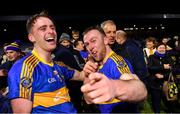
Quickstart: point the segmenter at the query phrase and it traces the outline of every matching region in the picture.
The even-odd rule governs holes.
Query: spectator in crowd
[[[72,37],[71,41],[73,44],[76,40],[80,39],[80,32],[78,30],[74,29],[74,31],[73,29],[71,35],[72,33]]]
[[[128,60],[131,64],[133,68],[135,74],[137,74],[140,79],[145,82],[146,81],[147,73],[148,72],[147,69],[146,64],[144,58],[143,50],[140,47],[138,42],[132,39],[128,38],[127,34],[126,32],[122,30],[118,30],[117,32],[116,30],[116,40],[117,44],[115,50],[116,48],[115,52],[119,55],[120,55]]]
[[[22,57],[21,52],[20,46],[19,46],[18,42],[13,42],[9,44],[4,47],[5,54],[8,60],[9,61],[7,61],[1,65],[0,66],[0,112],[3,113],[1,112],[8,113],[12,113],[12,111],[11,107],[10,102],[7,97],[8,93],[9,92],[7,79],[8,73],[11,68],[16,61]]]
[[[71,36],[66,33],[62,33],[62,35],[61,35],[59,40],[59,44],[53,52],[54,54],[54,56],[53,60],[56,61],[63,61],[63,63],[64,63],[70,67],[80,71],[81,70],[82,70],[84,64],[83,63],[84,60],[83,60],[78,52],[74,50],[72,45],[70,41],[71,38],[69,37]]]
[[[170,38],[166,37],[164,37],[163,36],[162,41],[166,46],[166,50],[168,51],[173,49],[168,45],[168,42],[170,42]]]
[[[180,51],[180,40],[179,35],[178,37],[177,35],[173,37],[173,43],[172,44],[175,49],[179,51]]]
[[[111,49],[108,44],[109,39],[106,36],[102,28],[101,28],[97,26],[93,26],[85,30],[83,34],[84,36],[83,40],[84,40],[85,45],[89,53],[92,57],[87,63],[84,68],[85,74],[88,78],[86,78],[85,83],[85,85],[80,89],[84,92],[85,100],[89,103],[93,103],[97,104],[97,106],[101,113],[122,112],[131,112],[131,110],[127,110],[127,105],[123,103],[126,102],[137,102],[145,99],[147,95],[147,91],[145,86],[144,85],[135,74],[132,74],[132,68],[129,62],[125,59],[118,55],[114,52]],[[89,67],[90,64],[90,69]]]
[[[179,75],[180,77],[180,40],[179,36],[174,36],[173,38],[172,45],[174,54],[173,54],[175,57],[175,62],[174,60],[175,63],[173,69],[174,73],[173,71],[174,75],[178,76],[176,75]],[[180,78],[177,79],[179,79],[178,83],[180,80]]]
[[[8,44],[9,46],[9,43],[4,43],[3,46],[3,50],[1,58],[1,64],[5,63],[8,59],[5,53],[5,49]]]
[[[165,44],[166,46],[166,52],[171,53],[172,53],[173,50],[172,47],[169,46],[170,41],[171,43],[171,38],[165,37],[164,36],[161,40],[161,42]]]
[[[23,51],[26,53],[26,55],[32,52],[33,48],[34,47],[30,46],[28,47]]]
[[[86,62],[88,58],[88,53],[84,45],[84,42],[80,39],[79,39],[75,41],[74,44],[74,49],[79,51],[81,55],[82,59],[83,58]]]
[[[71,46],[71,40],[70,36],[66,33],[62,33],[61,37],[60,35],[59,43],[65,47],[68,48]]]
[[[0,86],[1,89],[5,87],[6,89],[7,85],[7,75],[12,66],[16,61],[22,57],[21,52],[21,50],[19,45],[17,42],[13,42],[9,44],[10,45],[5,46],[4,50],[7,57],[7,60],[9,60],[4,63],[0,65],[0,78],[1,80],[0,79],[1,86],[0,84],[1,88]]]
[[[116,34],[116,25],[114,21],[110,20],[107,20],[101,23],[101,27],[104,31],[108,39],[108,43],[111,48],[114,49],[114,46]]]
[[[146,46],[143,50],[146,63],[147,65],[148,58],[151,54],[152,56],[156,50],[155,46],[156,44],[156,39],[153,37],[148,37],[145,41]]]
[[[173,48],[170,46],[173,41],[174,43],[173,39],[171,39],[167,37],[163,37],[161,40],[161,42],[165,44],[166,46],[166,54],[168,54],[168,57],[169,55],[172,59],[174,63],[173,67],[172,65],[172,71],[173,69],[176,73],[176,69],[175,66],[178,67],[177,62],[178,64],[178,52],[174,46],[173,47],[175,48]]]
[[[167,80],[171,70],[172,64],[173,66],[173,61],[170,56],[167,55],[166,50],[166,45],[164,43],[160,42],[159,42],[156,47],[156,51],[155,51],[154,55],[150,55],[148,61],[148,70],[150,74],[150,91],[152,99],[152,105],[154,113],[160,113],[160,107],[162,96],[162,86],[164,81]],[[172,108],[170,105],[167,105],[169,110]],[[167,104],[166,101],[165,103]],[[165,101],[164,99],[163,101]]]
[[[66,86],[65,80],[73,79],[76,80],[83,80],[84,73],[76,70],[71,69],[65,66],[61,62],[57,63],[53,62],[51,57],[51,53],[56,47],[57,36],[56,29],[51,17],[44,12],[34,15],[28,19],[26,26],[27,27],[28,35],[29,40],[33,43],[33,49],[32,53],[24,57],[16,62],[13,66],[9,72],[8,78],[9,90],[9,99],[11,99],[11,103],[13,111],[13,113],[46,113],[57,113],[55,112],[64,113],[75,113],[76,110],[73,105],[70,101],[68,90]]]

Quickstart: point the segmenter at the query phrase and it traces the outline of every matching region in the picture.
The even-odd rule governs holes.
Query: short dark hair
[[[80,41],[84,42],[83,41],[82,39],[78,39],[76,40],[75,40],[73,44],[75,48],[79,43],[79,41]]]
[[[73,31],[72,29],[72,33],[79,33],[79,30],[74,29]]]
[[[158,42],[158,44],[157,42],[155,46],[157,49],[160,45],[164,45],[166,48],[166,44],[162,42]]]
[[[43,11],[39,13],[31,16],[32,17],[29,17],[28,21],[27,19],[26,28],[27,32],[30,33],[33,26],[36,20],[41,17],[45,17],[48,18],[54,23],[53,19],[49,16],[47,11]]]
[[[83,36],[87,33],[92,30],[96,30],[100,32],[103,36],[107,36],[106,35],[104,31],[99,25],[94,25],[96,26],[92,26],[84,30],[83,35]]]
[[[157,43],[155,37],[148,37],[148,38],[144,40],[147,42],[153,42],[155,45]]]

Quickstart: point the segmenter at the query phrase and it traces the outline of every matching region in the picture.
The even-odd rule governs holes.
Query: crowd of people
[[[152,108],[155,113],[160,113],[161,109],[160,107],[161,99],[168,108],[167,112],[174,112],[174,103],[167,101],[162,94],[162,85],[164,81],[167,80],[171,71],[175,77],[180,74],[179,53],[180,55],[180,40],[178,36],[175,36],[173,40],[169,41],[166,37],[159,41],[154,37],[148,37],[145,41],[145,47],[139,42],[129,37],[127,32],[122,30],[117,30],[117,26],[113,20],[107,20],[95,26],[88,27],[82,34],[77,30],[73,30],[71,34],[67,33],[62,33],[58,39],[57,37],[56,26],[52,18],[45,11],[30,17],[27,21],[26,27],[28,34],[28,39],[33,45],[32,49],[26,53],[21,50],[19,41],[18,40],[11,43],[8,43],[3,46],[4,55],[2,58],[0,68],[0,112],[11,113],[72,113],[91,113],[95,112],[102,113],[140,113],[140,106],[150,95],[152,102]],[[175,105],[175,107],[179,106],[178,101]]]

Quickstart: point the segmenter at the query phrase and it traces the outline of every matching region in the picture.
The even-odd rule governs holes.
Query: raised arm
[[[81,87],[81,89],[84,94],[87,103],[95,103],[95,104],[104,102],[109,101],[110,101],[114,98],[116,98],[122,101],[133,102],[138,102],[143,100],[146,99],[147,93],[147,91],[145,86],[135,75],[135,78],[129,80],[125,80],[119,79],[121,80],[111,80],[107,78],[107,77],[100,73],[91,73],[89,76],[90,83],[87,83]],[[129,74],[124,74],[127,75]]]
[[[84,70],[80,72],[76,70],[74,74],[72,79],[70,80],[75,80],[84,81],[85,77],[88,77],[89,74],[97,71],[98,65],[98,64],[91,61],[88,61],[85,65],[83,69]]]

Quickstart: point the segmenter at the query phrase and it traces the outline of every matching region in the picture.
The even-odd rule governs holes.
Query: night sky
[[[114,20],[117,25],[118,29],[123,29],[126,27],[132,27],[139,29],[135,31],[129,31],[136,33],[135,37],[144,38],[153,33],[155,36],[160,37],[163,35],[171,36],[169,35],[179,34],[180,18],[180,12],[178,4],[174,3],[172,4],[168,2],[165,5],[165,2],[159,5],[154,1],[149,2],[148,0],[140,3],[136,1],[122,1],[112,0],[110,1],[106,0],[98,2],[94,0],[80,1],[65,0],[65,1],[60,0],[55,2],[52,0],[38,0],[34,1],[30,0],[28,1],[19,2],[17,1],[6,1],[1,4],[0,11],[0,37],[1,41],[0,44],[11,41],[16,39],[20,39],[24,42],[28,42],[27,38],[27,34],[25,26],[27,18],[31,15],[38,13],[43,10],[47,10],[54,19],[56,23],[57,27],[58,36],[63,32],[69,32],[73,29],[77,29],[82,32],[85,28],[95,24],[99,24],[103,21],[109,19]],[[161,31],[161,27],[165,27],[165,29]],[[141,30],[142,26],[146,29]],[[151,30],[147,29],[151,26]]]

